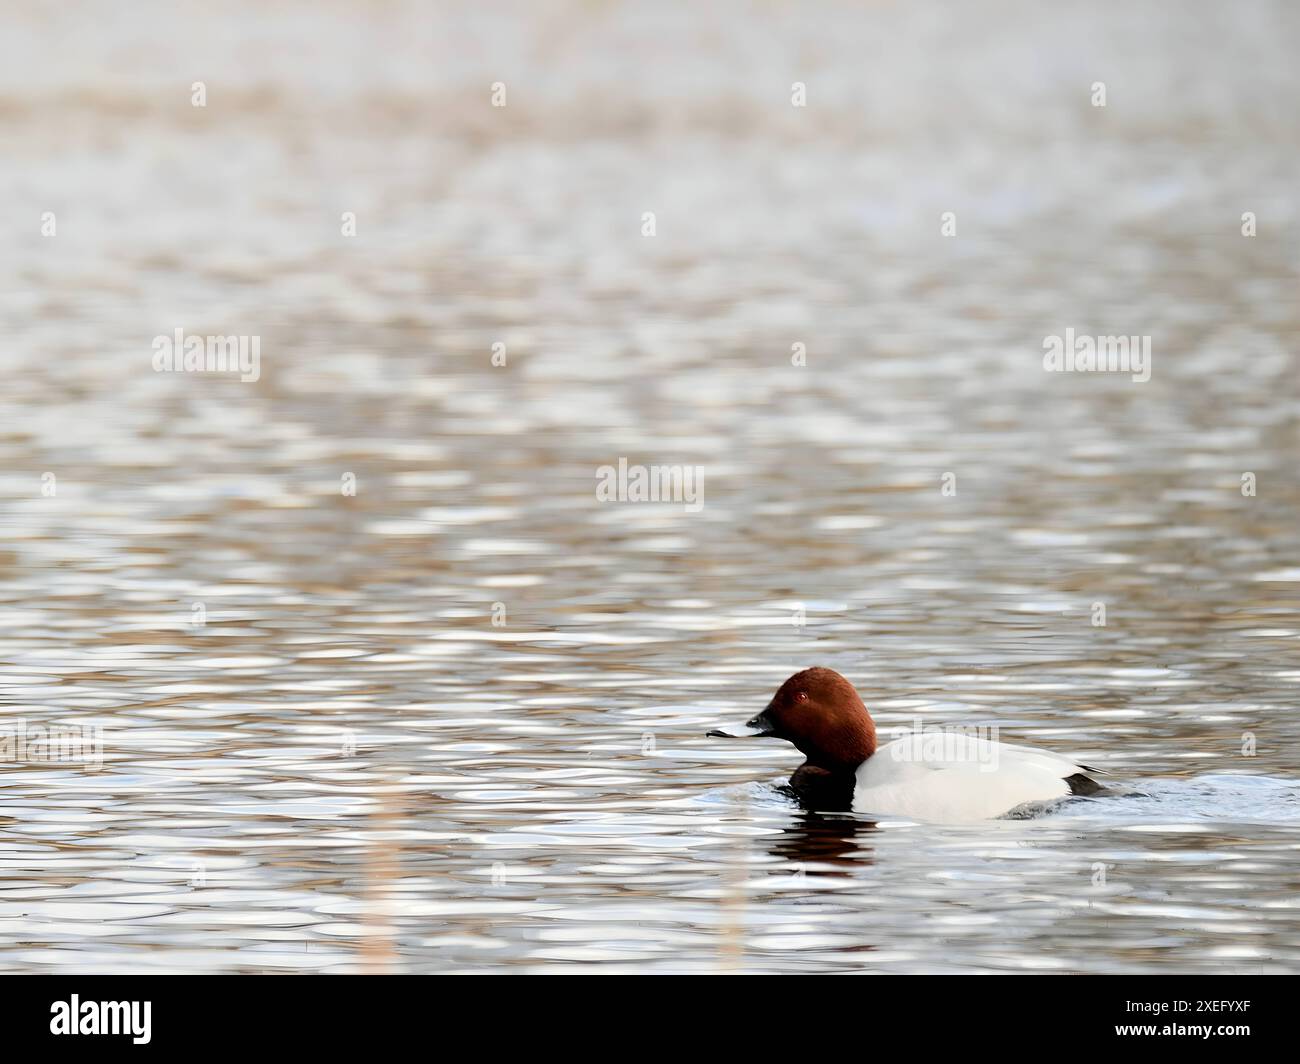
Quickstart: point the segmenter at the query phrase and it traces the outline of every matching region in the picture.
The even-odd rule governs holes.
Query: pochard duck
[[[774,738],[789,741],[807,758],[788,781],[802,803],[815,809],[843,810],[932,821],[957,822],[997,818],[1023,805],[1105,791],[1090,775],[1095,770],[1052,752],[954,732],[911,734],[878,747],[874,722],[851,682],[829,668],[810,668],[795,674],[783,683],[765,709],[748,723],[743,734],[714,730],[708,736]]]

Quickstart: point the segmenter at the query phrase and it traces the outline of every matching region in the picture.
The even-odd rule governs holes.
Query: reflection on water
[[[833,875],[851,870],[858,862],[870,861],[867,836],[876,827],[873,823],[848,816],[806,811],[794,820],[775,842],[771,849],[772,856],[783,862],[788,862],[812,875]]]
[[[113,19],[75,4],[15,13],[0,44],[0,114],[6,145],[0,413],[0,695],[11,737],[75,726],[99,752],[77,764],[11,753],[0,768],[0,971],[1286,971],[1298,965],[1300,539],[1296,394],[1294,13],[1286,4],[1025,8],[992,0],[931,14],[908,5],[743,6],[575,4],[570,9],[405,3],[199,10],[147,3]],[[1099,765],[1140,793],[962,829],[802,812],[773,788],[799,760],[781,744],[717,744],[703,733],[761,707],[785,675],[815,663],[845,672],[885,729],[977,722]],[[1152,336],[1152,380],[1042,372],[1043,337],[1065,331]],[[151,339],[174,331],[261,337],[260,380],[151,371]],[[700,467],[705,507],[596,502],[596,469],[619,460]],[[791,82],[807,83],[809,107],[790,107]],[[508,85],[508,107],[490,107],[491,83]]]

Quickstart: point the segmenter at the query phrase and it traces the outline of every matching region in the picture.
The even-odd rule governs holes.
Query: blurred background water
[[[56,723],[102,729],[102,767],[10,755],[0,767],[0,971],[1281,972],[1300,966],[1300,604],[1295,172],[1300,11],[1282,3],[376,3],[5,5],[0,47],[0,368],[0,721],[10,733]],[[814,663],[838,668],[856,683],[882,728],[974,723],[1099,764],[1139,793],[962,829],[802,812],[772,789],[800,760],[788,746],[706,741],[705,730],[749,716],[787,674]],[[1043,337],[1064,332],[1152,336],[1152,379],[1043,372]],[[261,379],[152,371],[152,338],[175,331],[261,337]],[[619,460],[699,466],[704,508],[595,501],[596,469]]]

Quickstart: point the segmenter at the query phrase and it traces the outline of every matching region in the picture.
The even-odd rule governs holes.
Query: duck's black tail
[[[1063,778],[1070,788],[1071,795],[1088,796],[1110,793],[1109,789],[1088,776],[1081,773],[1077,773]]]

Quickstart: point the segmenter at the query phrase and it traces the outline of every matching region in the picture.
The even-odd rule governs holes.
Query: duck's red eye
[[[806,692],[802,691],[798,691],[795,696],[797,702],[805,702],[808,700],[808,696]]]

